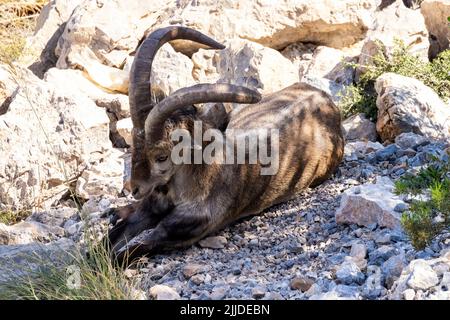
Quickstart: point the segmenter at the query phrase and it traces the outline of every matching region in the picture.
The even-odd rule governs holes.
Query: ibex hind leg
[[[169,248],[186,247],[196,242],[213,230],[213,226],[211,222],[210,215],[202,214],[189,209],[185,210],[176,207],[169,215],[163,218],[153,230],[147,230],[143,232],[119,249],[115,251],[115,257],[119,264],[126,265],[133,262],[135,259],[145,255],[153,254],[163,249]]]

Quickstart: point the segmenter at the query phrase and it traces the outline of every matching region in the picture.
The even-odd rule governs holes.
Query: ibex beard
[[[224,132],[214,128],[210,128],[203,132],[202,121],[194,121],[194,137],[187,129],[177,129],[171,132],[170,137],[175,144],[172,149],[171,156],[172,163],[176,165],[187,164],[200,164],[204,163],[210,165],[214,163],[219,164],[261,164],[260,175],[273,175],[277,173],[279,166],[279,130],[272,128],[266,128],[246,130],[242,129],[228,129]],[[207,145],[203,147],[206,141]]]

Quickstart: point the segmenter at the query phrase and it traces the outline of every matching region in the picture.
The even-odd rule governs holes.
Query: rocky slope
[[[12,67],[0,64],[0,211],[31,210],[33,214],[23,222],[10,226],[0,224],[0,285],[19,277],[31,255],[61,255],[82,243],[87,225],[98,231],[108,222],[100,214],[108,208],[129,203],[129,154],[131,125],[128,101],[128,74],[136,47],[142,37],[158,27],[179,24],[195,28],[225,43],[225,50],[206,50],[186,41],[177,41],[163,46],[155,59],[152,76],[153,90],[168,94],[182,87],[199,82],[230,82],[252,87],[263,93],[271,93],[298,81],[304,81],[323,89],[338,103],[341,91],[356,80],[364,70],[352,70],[344,62],[371,63],[377,41],[384,43],[387,55],[399,36],[409,46],[409,50],[426,61],[448,47],[450,30],[444,17],[450,16],[450,3],[446,0],[425,0],[420,9],[410,9],[399,0],[383,8],[378,0],[356,1],[261,1],[257,2],[203,1],[161,1],[156,7],[153,2],[52,0],[42,11],[34,35],[28,39],[23,57]],[[409,205],[404,198],[393,194],[393,182],[401,176],[426,164],[434,156],[448,161],[450,129],[450,105],[418,80],[387,72],[376,80],[378,119],[376,124],[360,114],[343,121],[347,140],[344,160],[334,177],[317,188],[305,190],[297,199],[267,210],[259,216],[239,222],[187,249],[155,256],[145,261],[143,269],[127,271],[132,278],[140,279],[143,296],[152,298],[213,299],[240,298],[271,299],[450,299],[450,232],[444,232],[425,250],[415,251],[401,227],[400,218]],[[18,262],[18,268],[11,268],[8,261]],[[72,196],[78,199],[79,209]]]

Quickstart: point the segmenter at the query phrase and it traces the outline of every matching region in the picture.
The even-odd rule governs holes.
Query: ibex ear
[[[199,111],[199,118],[203,121],[207,122],[213,127],[223,131],[225,130],[229,122],[229,114],[232,109],[227,107],[228,104],[220,103],[207,103],[202,106]]]

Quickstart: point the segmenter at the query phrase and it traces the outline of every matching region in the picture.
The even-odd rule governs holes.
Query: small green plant
[[[125,300],[136,299],[135,294],[138,284],[138,279],[129,279],[124,272],[124,266],[114,264],[111,258],[109,248],[87,236],[90,231],[85,231],[85,247],[75,249],[63,258],[57,259],[39,256],[31,258],[29,265],[39,265],[38,270],[25,270],[27,275],[20,277],[11,284],[3,285],[0,291],[0,299],[27,300]],[[9,267],[17,271],[24,266],[15,266],[13,261]]]
[[[363,65],[356,63],[347,63],[347,66],[360,69],[364,71],[361,75],[357,83],[348,87],[341,95],[340,107],[345,117],[361,112],[367,115],[370,119],[375,120],[377,111],[376,104],[376,93],[374,89],[374,84],[377,78],[383,74],[390,72],[417,79],[433,89],[443,100],[450,100],[450,50],[446,50],[442,52],[431,62],[425,62],[416,56],[412,55],[408,52],[408,47],[400,40],[396,40],[391,56],[389,57],[385,54],[386,50],[382,43],[378,42],[378,48],[377,53],[373,56],[371,65]]]
[[[423,249],[438,235],[444,230],[450,228],[450,163],[439,160],[435,158],[429,166],[421,169],[416,175],[409,174],[402,177],[395,182],[395,190],[396,194],[403,194],[415,196],[421,195],[426,200],[420,199],[416,199],[412,200],[409,210],[402,215],[401,221],[404,228],[410,238],[413,245],[416,249]]]
[[[0,211],[0,223],[2,223],[8,225],[12,225],[18,223],[23,220],[27,218],[31,213],[30,211],[25,210],[17,211],[7,210],[4,210]]]

